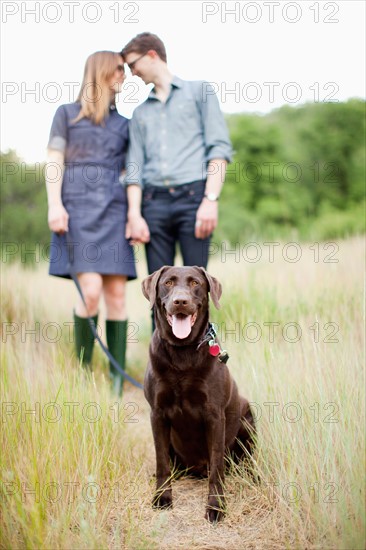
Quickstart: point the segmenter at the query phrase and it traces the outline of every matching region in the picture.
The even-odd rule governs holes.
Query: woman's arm
[[[49,149],[47,157],[46,174],[46,185],[48,201],[48,224],[51,231],[62,234],[68,231],[68,224],[69,216],[62,203],[61,194],[62,185],[64,170],[64,154],[57,150]]]
[[[128,207],[126,231],[126,238],[132,240],[132,243],[147,243],[150,239],[150,234],[148,226],[141,214],[141,209],[142,191],[140,185],[128,185],[127,189]]]

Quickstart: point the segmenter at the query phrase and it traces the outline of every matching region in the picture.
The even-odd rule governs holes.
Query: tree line
[[[214,238],[234,243],[257,239],[291,238],[320,240],[341,238],[365,231],[365,101],[353,99],[342,103],[314,103],[296,107],[285,106],[266,115],[248,114],[227,115],[227,122],[234,150],[233,162],[228,166],[226,179],[220,200],[220,222]],[[45,187],[45,164],[26,165],[13,150],[0,154],[2,208],[1,225],[2,243],[13,243],[14,257],[21,246],[47,245],[50,236],[47,224],[47,203]]]

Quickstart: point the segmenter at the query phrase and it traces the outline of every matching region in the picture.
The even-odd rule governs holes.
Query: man
[[[121,53],[133,75],[137,75],[147,84],[153,83],[154,87],[146,101],[135,110],[130,125],[130,143],[125,181],[129,204],[128,213],[127,236],[135,242],[145,243],[149,275],[164,265],[174,265],[176,243],[179,242],[184,265],[197,265],[207,268],[210,237],[218,223],[218,200],[225,177],[227,163],[231,161],[231,146],[225,122],[216,97],[210,85],[203,81],[184,81],[169,72],[164,44],[156,35],[149,33],[140,33],[123,48]]]

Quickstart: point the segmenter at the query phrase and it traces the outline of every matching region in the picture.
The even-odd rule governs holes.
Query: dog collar
[[[217,334],[213,324],[209,322],[208,327],[205,335],[197,347],[197,351],[203,344],[207,343],[209,347],[209,353],[211,356],[218,357],[219,361],[226,364],[229,358],[229,354],[226,350],[222,350],[216,340]]]

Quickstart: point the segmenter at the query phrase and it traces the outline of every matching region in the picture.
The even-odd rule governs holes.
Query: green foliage
[[[228,116],[228,125],[235,152],[234,162],[229,166],[221,203],[221,222],[216,237],[235,242],[255,236],[265,238],[295,235],[300,238],[335,238],[365,231],[364,221],[365,179],[365,101],[351,100],[345,103],[309,104],[295,108],[286,106],[265,116],[244,114]]]
[[[2,214],[1,212],[1,242],[8,252],[7,258],[16,257],[13,252],[17,250],[25,261],[32,258],[34,254],[27,254],[27,251],[39,249],[48,243],[50,235],[47,223],[47,203],[45,183],[45,168],[43,164],[28,165],[17,156],[15,150],[0,154]]]
[[[248,114],[230,115],[227,120],[235,154],[233,163],[229,165],[225,184],[220,201],[220,224],[215,233],[215,241],[224,240],[232,243],[255,238],[280,238],[321,239],[340,238],[365,231],[364,213],[365,197],[365,102],[355,99],[344,103],[323,103],[307,104],[296,108],[285,106],[264,116]],[[47,207],[44,172],[44,165],[38,163],[33,166],[27,165],[19,159],[14,151],[1,154],[1,181],[3,210],[1,220],[2,243],[15,243],[15,247],[26,249],[36,244],[43,246],[49,242],[49,231],[47,225]]]

